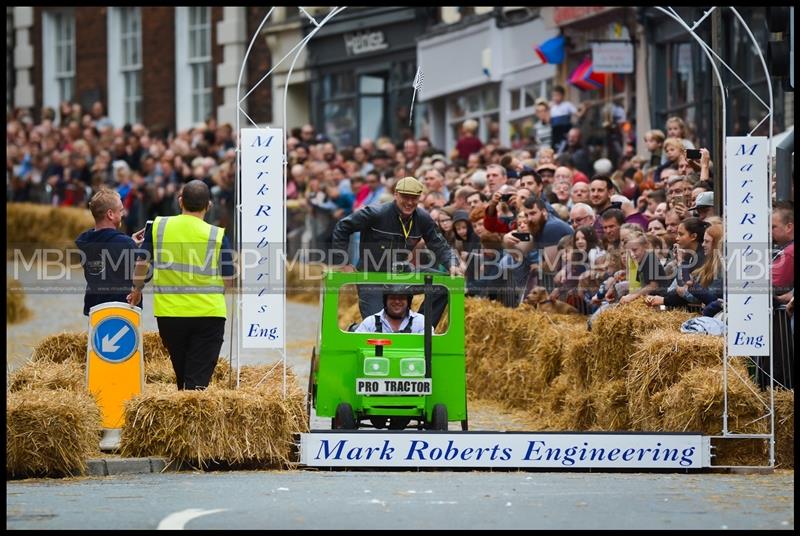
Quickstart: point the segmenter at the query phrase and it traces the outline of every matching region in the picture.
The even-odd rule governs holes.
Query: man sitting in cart
[[[411,310],[413,294],[410,290],[400,287],[385,291],[383,295],[383,308],[377,314],[369,316],[356,328],[354,332],[391,333],[401,333],[424,334],[424,316]]]

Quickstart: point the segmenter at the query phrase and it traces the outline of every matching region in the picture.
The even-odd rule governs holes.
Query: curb
[[[165,458],[96,458],[87,460],[86,476],[107,476],[129,474],[161,473],[166,471],[168,460]]]

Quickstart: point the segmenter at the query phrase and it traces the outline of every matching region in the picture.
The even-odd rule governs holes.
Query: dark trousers
[[[218,359],[224,338],[225,318],[217,317],[156,317],[160,336],[169,353],[176,377],[176,382],[179,390],[205,389],[209,383]]]

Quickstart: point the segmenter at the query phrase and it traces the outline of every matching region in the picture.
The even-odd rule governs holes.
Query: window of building
[[[43,46],[44,80],[44,105],[57,108],[61,101],[70,101],[74,100],[75,62],[75,19],[73,10],[56,10],[46,12],[44,18]]]
[[[449,99],[447,109],[449,129],[452,137],[448,142],[448,146],[453,147],[461,135],[461,125],[468,119],[475,119],[479,125],[477,136],[484,144],[491,138],[499,137],[499,85],[472,90]]]
[[[74,14],[70,13],[60,12],[54,14],[55,38],[55,77],[59,92],[60,100],[72,101],[74,94],[75,60],[75,23]]]
[[[108,55],[108,108],[109,116],[115,126],[142,122],[142,42],[141,9],[134,7],[113,8],[108,9]]]
[[[509,90],[509,108],[508,118],[510,143],[514,149],[528,145],[536,140],[534,125],[538,119],[535,114],[535,103],[538,98],[549,100],[553,85],[553,78],[548,78]]]
[[[211,46],[211,7],[188,7],[189,13],[188,30],[189,40],[188,61],[191,69],[192,91],[192,119],[194,123],[204,121],[211,115],[212,105],[212,69]]]
[[[121,48],[120,59],[120,68],[124,81],[124,95],[123,100],[126,123],[141,122],[141,104],[142,100],[141,81],[142,62],[141,43],[141,12],[139,8],[120,8],[120,32],[119,36]]]
[[[358,143],[356,130],[357,118],[356,101],[357,103],[356,79],[351,72],[323,74],[319,90],[322,102],[323,124],[322,130],[338,147],[351,146]]]

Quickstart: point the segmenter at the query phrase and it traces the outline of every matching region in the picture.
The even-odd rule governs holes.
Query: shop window
[[[359,76],[359,124],[360,128],[359,139],[368,138],[375,140],[385,133],[386,114],[385,97],[386,81],[384,73],[373,73]]]

